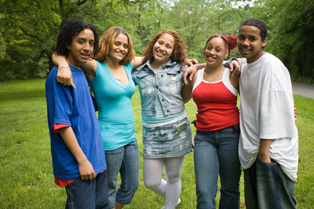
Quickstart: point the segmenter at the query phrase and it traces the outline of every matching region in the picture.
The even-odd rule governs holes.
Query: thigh
[[[244,174],[244,184],[245,200],[246,208],[249,209],[254,209],[258,208],[257,197],[256,178],[256,162],[254,162],[254,164],[248,169],[243,170]]]
[[[162,178],[164,163],[164,159],[156,158],[158,159],[143,159],[143,171],[144,183],[154,184],[155,182],[159,184]]]
[[[124,149],[124,153],[122,165],[120,171],[122,181],[125,177],[126,178],[131,180],[132,179],[137,182],[139,181],[139,154],[137,140],[136,140],[123,147],[125,148]]]
[[[96,179],[94,179],[90,181],[84,181],[79,178],[78,177],[75,181],[70,184],[66,186],[67,200],[66,205],[66,209],[93,209],[95,208],[96,188]]]
[[[228,189],[234,188],[231,190],[238,190],[239,188],[239,184],[241,173],[240,161],[239,160],[238,151],[239,137],[240,131],[239,126],[235,126],[235,127],[225,129],[220,131],[219,139],[218,152],[219,166],[220,176],[222,187],[232,187]]]
[[[261,161],[257,158],[256,165],[256,171],[257,191],[257,195],[259,208],[264,209],[268,208],[279,209],[283,208],[283,206],[287,206],[284,208],[296,208],[296,203],[295,198],[287,188],[287,182],[290,186],[292,182],[282,171],[279,164],[275,162],[270,163],[266,163]],[[294,186],[293,188],[294,191]]]
[[[124,148],[122,147],[114,150],[106,151],[105,152],[107,165],[107,169],[108,183],[110,185],[114,182],[112,181],[116,181],[118,173],[120,171],[123,160],[124,152]]]
[[[218,174],[219,166],[218,160],[217,149],[215,145],[215,137],[214,133],[209,133],[197,132],[194,139],[194,161],[195,171],[196,183],[204,184],[204,182],[206,182],[210,179],[214,179],[218,178]]]
[[[105,209],[109,207],[108,196],[108,186],[107,175],[107,171],[104,171],[104,172],[97,175],[96,178],[96,209]]]

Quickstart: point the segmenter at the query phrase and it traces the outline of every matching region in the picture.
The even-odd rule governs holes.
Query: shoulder
[[[278,66],[285,68],[285,67],[281,60],[275,56],[271,54],[266,52],[262,58],[263,65],[269,67],[269,68],[280,67]]]
[[[46,80],[46,86],[49,85],[51,85],[57,83],[56,81],[57,71],[58,67],[56,66],[54,66],[49,73]]]
[[[126,70],[130,72],[132,72],[133,68],[133,64],[132,60],[129,64],[123,65]]]

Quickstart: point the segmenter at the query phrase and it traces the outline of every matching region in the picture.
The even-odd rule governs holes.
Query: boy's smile
[[[260,33],[260,29],[254,26],[247,25],[243,25],[240,29],[238,37],[238,49],[241,55],[245,58],[246,58],[248,63],[251,63],[259,59],[264,53],[264,48],[266,44],[267,40],[262,40],[261,37]]]
[[[71,45],[69,47],[69,54],[67,58],[68,63],[73,66],[77,68],[83,63],[86,63],[89,59],[92,53],[93,53],[94,43],[94,34],[92,30],[88,29],[85,29],[82,31],[77,35],[73,37]]]

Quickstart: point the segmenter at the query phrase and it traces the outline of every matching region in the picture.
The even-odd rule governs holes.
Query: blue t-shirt
[[[46,90],[47,112],[48,118],[48,124],[51,141],[51,150],[54,176],[61,179],[70,180],[76,179],[80,176],[78,168],[78,163],[64,142],[59,133],[54,133],[54,124],[62,124],[71,126],[74,132],[78,142],[82,150],[93,167],[96,174],[97,174],[103,171],[107,168],[102,141],[100,130],[98,125],[94,107],[86,78],[83,71],[70,66],[71,71],[75,88],[61,85],[56,80],[57,68],[55,65],[48,76],[45,84]]]
[[[123,85],[114,78],[106,64],[97,61],[97,67],[95,79],[88,80],[92,88],[98,109],[98,121],[102,136],[105,150],[113,150],[128,144],[136,139],[133,110],[132,111],[131,99],[135,92],[135,86],[131,74],[133,67],[132,61],[127,65],[123,65],[128,77],[129,81],[128,85]]]

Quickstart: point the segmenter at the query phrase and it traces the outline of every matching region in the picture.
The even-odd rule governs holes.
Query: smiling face
[[[92,54],[95,40],[94,39],[94,33],[89,29],[85,29],[82,31],[77,35],[73,37],[71,45],[68,46],[69,51],[69,55],[67,56],[67,60],[69,64],[73,66],[78,68],[82,63],[86,63]]]
[[[208,42],[205,49],[204,54],[205,60],[207,65],[212,66],[217,66],[222,65],[223,60],[228,57],[228,48],[226,42],[220,37],[212,37]]]
[[[128,41],[128,37],[125,35],[121,33],[119,34],[118,34],[114,41],[112,46],[111,47],[109,51],[108,58],[116,61],[119,62],[127,55],[128,51],[129,42]]]
[[[153,50],[154,62],[156,62],[162,65],[166,64],[170,58],[174,49],[175,41],[174,37],[171,35],[167,33],[161,35],[157,41],[155,43],[153,47]]]
[[[246,58],[248,63],[251,63],[259,59],[264,53],[264,48],[266,44],[267,40],[268,39],[262,40],[260,33],[260,29],[254,26],[248,25],[243,25],[240,29],[238,37],[238,49],[241,55],[245,58]]]

